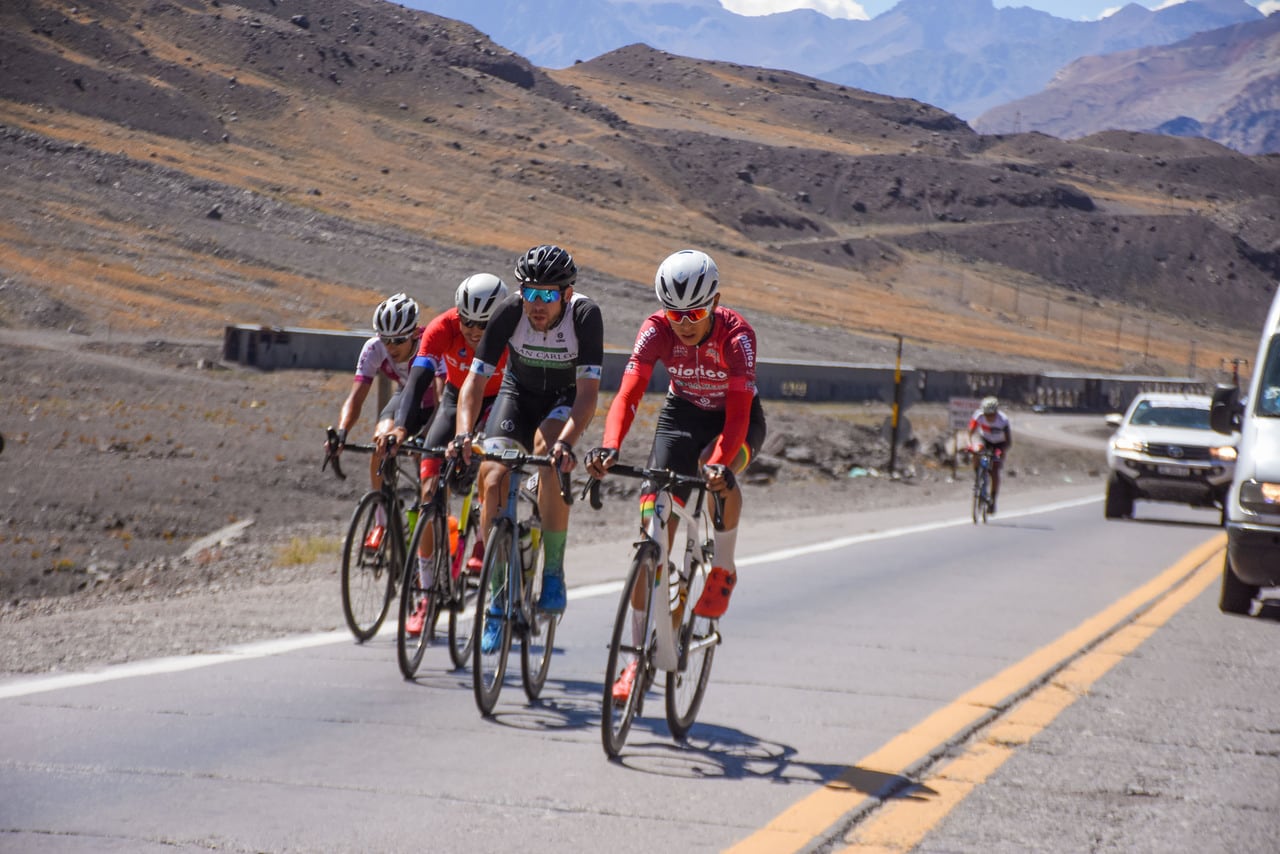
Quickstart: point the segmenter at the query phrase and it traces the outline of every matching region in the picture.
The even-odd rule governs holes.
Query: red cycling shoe
[[[731,594],[737,579],[736,571],[731,571],[718,567],[714,567],[709,574],[705,587],[694,608],[695,615],[707,618],[719,618],[726,612]]]

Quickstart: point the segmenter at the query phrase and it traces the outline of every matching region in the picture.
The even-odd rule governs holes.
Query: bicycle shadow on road
[[[856,791],[871,797],[921,798],[936,795],[935,791],[903,776],[844,764],[800,760],[794,747],[780,743],[763,741],[736,729],[701,723],[695,724],[684,743],[673,741],[663,719],[645,718],[634,723],[626,747],[615,763],[637,772],[686,779],[762,780],[781,785],[816,785],[846,791]]]

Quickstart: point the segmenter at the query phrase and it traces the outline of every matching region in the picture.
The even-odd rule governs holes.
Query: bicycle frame
[[[705,512],[706,482],[700,477],[682,475],[662,469],[651,469],[615,464],[610,470],[611,474],[649,480],[657,486],[654,511],[641,529],[643,540],[636,544],[637,551],[647,543],[651,543],[659,549],[654,575],[650,582],[655,602],[665,601],[657,596],[668,590],[666,616],[676,613],[688,603],[680,602],[671,608],[669,568],[668,527],[672,516],[684,524],[685,546],[676,581],[686,594],[696,564],[711,565],[713,544],[711,532],[711,520]],[[645,637],[656,637],[654,652],[654,665],[662,670],[679,672],[684,669],[690,647],[679,642],[671,619],[657,619],[659,608],[649,608],[648,624],[645,628]],[[691,485],[695,490],[683,507],[675,498],[672,489],[679,485]],[[592,507],[599,509],[598,480],[588,485]],[[717,630],[696,645],[703,646],[719,644],[720,638]]]

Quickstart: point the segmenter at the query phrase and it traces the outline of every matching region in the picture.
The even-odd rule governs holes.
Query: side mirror
[[[1220,386],[1216,387],[1212,397],[1210,413],[1210,425],[1214,431],[1224,434],[1230,434],[1240,429],[1243,410],[1239,397],[1239,389],[1235,386]]]
[[[1119,413],[1110,413],[1105,416],[1105,422],[1110,428],[1115,429],[1119,427],[1123,420],[1123,415]]]

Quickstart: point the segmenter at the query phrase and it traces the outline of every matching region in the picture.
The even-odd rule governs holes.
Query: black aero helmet
[[[539,245],[528,250],[516,263],[514,273],[521,283],[550,286],[564,288],[572,285],[576,282],[577,268],[570,253],[562,248],[554,245]]]

